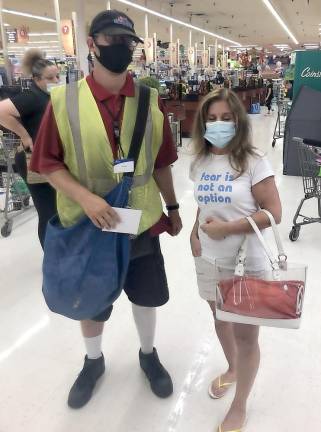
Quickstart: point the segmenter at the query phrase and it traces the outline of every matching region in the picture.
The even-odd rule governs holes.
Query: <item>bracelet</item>
[[[166,208],[168,211],[174,211],[179,209],[180,208],[179,204],[174,204],[176,205],[167,205]]]

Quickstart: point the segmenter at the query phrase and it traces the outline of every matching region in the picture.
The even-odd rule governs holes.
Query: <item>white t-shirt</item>
[[[200,211],[199,222],[200,226],[205,223],[208,217],[214,217],[226,221],[234,221],[251,215],[258,211],[259,207],[254,198],[252,191],[252,187],[268,177],[275,176],[267,158],[262,155],[252,156],[249,158],[247,171],[243,175],[238,177],[234,169],[232,168],[227,155],[218,155],[210,154],[199,161],[191,170],[190,177],[195,182],[194,195]],[[222,258],[236,257],[245,236],[242,234],[229,236],[221,240],[213,240],[199,228],[199,237],[202,248],[202,256],[204,259],[214,263],[215,259]],[[255,234],[248,234],[247,257],[262,257],[264,254],[263,249]]]

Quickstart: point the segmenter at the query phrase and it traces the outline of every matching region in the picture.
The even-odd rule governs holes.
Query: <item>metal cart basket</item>
[[[315,223],[321,223],[321,141],[309,139],[293,138],[293,140],[297,143],[298,147],[299,159],[302,176],[304,191],[305,195],[298,208],[293,221],[293,226],[289,236],[290,240],[294,241],[298,240],[302,226]],[[318,213],[319,217],[315,218],[309,217],[301,214],[301,210],[305,202],[306,201],[316,197],[318,205]],[[301,218],[300,222],[297,221]]]
[[[287,116],[291,108],[292,103],[288,100],[283,100],[277,102],[278,110],[277,119],[275,127],[273,136],[272,147],[274,148],[276,144],[276,140],[284,137],[284,134]]]
[[[1,228],[1,234],[3,237],[7,237],[11,234],[13,225],[13,219],[29,208],[30,194],[25,182],[14,170],[15,157],[17,150],[21,144],[21,141],[14,134],[8,133],[9,134],[2,133],[0,136],[0,194],[4,196],[4,208],[0,209],[0,213],[3,213],[4,217],[4,223]]]

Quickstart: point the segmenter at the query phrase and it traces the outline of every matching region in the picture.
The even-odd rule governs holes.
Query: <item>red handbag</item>
[[[272,281],[253,278],[249,277],[232,279],[221,281],[219,285],[220,289],[220,293],[223,299],[223,305],[222,309],[227,312],[235,313],[259,318],[276,319],[296,319],[301,317],[304,292],[304,285],[302,281]],[[238,298],[240,292],[242,292],[241,297]]]
[[[291,264],[287,262],[287,257],[283,249],[282,242],[273,217],[270,213],[264,210],[270,219],[279,254],[276,260],[273,255],[259,229],[252,218],[247,218],[262,245],[269,262],[269,268],[265,264],[260,267],[257,262],[250,263],[246,256],[247,238],[242,244],[235,264],[231,264],[231,260],[217,260],[216,265],[217,276],[219,280],[217,287],[216,316],[219,320],[247,324],[292,328],[299,328],[302,312],[305,291],[306,271],[306,266],[301,264]]]

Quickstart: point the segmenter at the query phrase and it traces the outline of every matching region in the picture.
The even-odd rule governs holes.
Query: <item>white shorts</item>
[[[197,281],[200,295],[204,300],[209,301],[216,302],[216,287],[218,282],[215,271],[215,265],[205,260],[201,257],[195,257],[195,265],[197,277]]]

